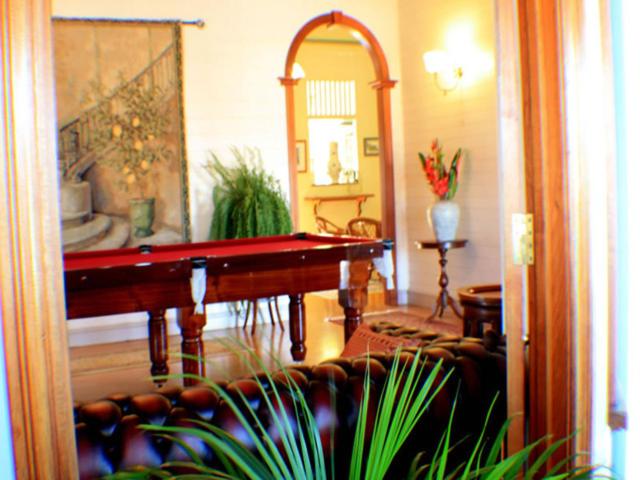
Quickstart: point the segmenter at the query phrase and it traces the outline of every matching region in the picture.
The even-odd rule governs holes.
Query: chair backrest
[[[364,217],[356,217],[349,221],[347,225],[347,234],[357,236],[371,238],[382,238],[382,231],[381,222],[375,219]]]
[[[345,233],[345,229],[342,228],[325,218],[320,216],[316,216],[315,219],[318,232],[322,233],[326,233],[336,235],[341,235]]]

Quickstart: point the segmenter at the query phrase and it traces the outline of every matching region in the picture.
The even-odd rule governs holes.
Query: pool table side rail
[[[211,256],[206,259],[208,281],[205,302],[210,303],[285,294],[289,295],[327,289],[337,288],[339,280],[339,264],[341,260],[368,261],[383,254],[382,241],[342,238],[330,239],[322,238],[333,243],[302,250],[287,250],[275,252],[248,253],[244,255],[222,256]],[[136,264],[106,268],[91,268],[65,271],[67,314],[69,319],[112,314],[192,306],[190,283],[193,259],[187,257],[180,260],[155,263],[143,262]],[[346,240],[350,243],[339,244]]]

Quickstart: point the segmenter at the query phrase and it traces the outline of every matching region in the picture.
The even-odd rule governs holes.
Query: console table
[[[352,201],[356,202],[357,216],[358,217],[362,216],[362,204],[369,198],[373,197],[375,195],[371,194],[364,193],[362,194],[358,194],[335,196],[309,196],[305,197],[305,200],[315,202],[313,207],[315,216],[318,217],[318,210],[322,203],[326,202],[337,201]]]
[[[437,249],[440,257],[439,261],[440,267],[439,283],[440,289],[434,310],[428,320],[432,320],[437,316],[442,317],[445,309],[448,305],[459,318],[464,318],[455,300],[450,295],[447,289],[449,279],[446,270],[447,261],[446,256],[449,249],[462,248],[466,246],[469,240],[464,239],[456,239],[442,242],[434,241],[416,241],[416,246],[420,249]]]

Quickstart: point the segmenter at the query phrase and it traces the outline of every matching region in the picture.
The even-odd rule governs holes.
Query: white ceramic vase
[[[427,210],[427,218],[437,241],[442,242],[456,239],[456,233],[458,225],[460,211],[458,205],[454,202],[450,200],[439,200]]]

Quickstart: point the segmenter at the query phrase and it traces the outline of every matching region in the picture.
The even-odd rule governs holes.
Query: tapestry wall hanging
[[[144,244],[170,244],[190,241],[187,182],[182,99],[180,25],[175,22],[158,22],[70,19],[56,19],[53,23],[58,133],[58,158],[61,181],[61,203],[64,251],[72,251],[130,247]]]

